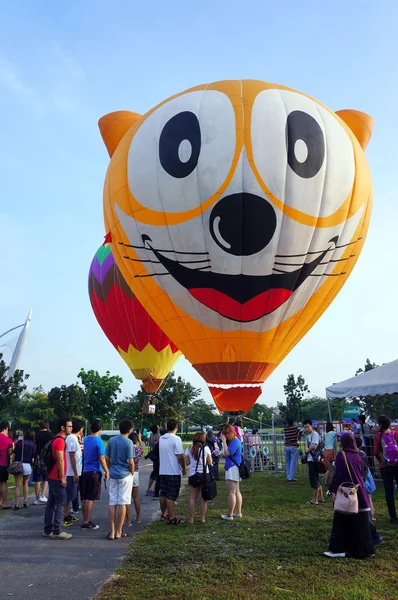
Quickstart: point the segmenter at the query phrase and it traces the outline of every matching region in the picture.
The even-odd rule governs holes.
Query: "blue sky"
[[[398,221],[397,166],[397,74],[398,45],[396,31],[398,5],[392,0],[379,4],[370,1],[284,2],[222,0],[150,2],[116,1],[56,2],[21,0],[3,5],[1,12],[0,75],[0,105],[3,125],[0,129],[1,180],[0,215],[2,242],[2,269],[0,303],[0,332],[23,321],[33,305],[32,323],[21,365],[31,375],[30,386],[41,384],[46,388],[74,382],[80,366],[121,374],[126,394],[139,389],[126,366],[96,324],[87,295],[87,273],[93,255],[103,239],[102,189],[108,158],[96,125],[100,116],[114,110],[125,109],[143,113],[168,96],[197,84],[228,78],[254,78],[281,83],[312,95],[333,109],[354,108],[371,114],[376,122],[367,153],[374,181],[374,210],[367,242],[351,278],[326,313],[267,381],[260,401],[272,405],[283,398],[283,385],[289,372],[304,375],[313,394],[323,395],[326,385],[353,375],[368,356],[379,363],[397,359],[396,338],[397,259],[396,230]],[[203,390],[203,397],[210,400],[205,384],[185,360],[175,370]]]

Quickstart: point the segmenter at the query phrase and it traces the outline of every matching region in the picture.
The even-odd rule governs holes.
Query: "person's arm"
[[[57,450],[56,453],[56,458],[58,466],[59,475],[61,476],[61,485],[66,488],[65,466],[64,468],[64,452],[62,449],[61,451]]]
[[[378,433],[377,432],[374,438],[374,455],[379,461],[382,459],[381,452],[381,435]]]
[[[182,475],[185,476],[186,474],[186,469],[184,457],[184,454],[177,454],[176,456],[182,471]]]
[[[185,464],[187,467],[190,466],[190,459],[188,455],[189,449],[187,449],[184,459],[185,460]]]
[[[209,449],[209,453],[207,455],[206,461],[208,465],[212,466],[213,464],[213,462],[210,450]]]
[[[128,461],[129,468],[131,475],[134,475],[135,469],[135,465],[134,458],[130,458]]]
[[[105,475],[104,477],[105,481],[108,481],[109,479],[109,470],[106,459],[104,454],[101,454],[99,458],[101,466],[104,471]]]
[[[225,456],[230,456],[231,454],[228,448],[227,443],[226,437],[223,435],[221,435],[221,440],[223,448],[223,452]]]
[[[78,483],[79,479],[77,470],[76,457],[75,451],[69,451],[69,456],[70,462],[74,476],[74,483]]]
[[[106,454],[105,456],[105,460],[109,471],[111,463],[110,456]]]

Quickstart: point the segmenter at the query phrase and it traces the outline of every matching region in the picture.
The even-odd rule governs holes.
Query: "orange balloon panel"
[[[219,410],[248,409],[255,400],[254,388],[235,387],[241,384],[256,386],[259,394],[262,383],[325,311],[350,274],[362,248],[370,220],[372,196],[372,184],[364,149],[371,136],[373,121],[368,115],[354,110],[333,111],[307,95],[283,86],[255,80],[217,82],[193,88],[166,100],[143,116],[123,111],[102,117],[99,126],[111,157],[104,188],[104,210],[106,230],[112,235],[112,251],[125,279],[147,311],[210,385],[223,384],[230,388],[211,388]]]

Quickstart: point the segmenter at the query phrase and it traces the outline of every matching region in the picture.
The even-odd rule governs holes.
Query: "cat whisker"
[[[344,248],[357,243],[359,241],[363,239],[362,237],[358,237],[357,239],[353,241],[346,244],[340,245],[336,245],[328,249],[325,249],[317,251],[310,251],[306,253],[301,254],[289,255],[276,255],[276,258],[295,258],[304,257],[310,255],[320,254],[324,252],[331,252],[335,250],[335,249],[339,249]]]
[[[344,262],[356,256],[355,254],[351,254],[351,255],[345,258],[335,259],[323,262],[320,262],[318,266],[321,265],[326,265],[332,263]],[[301,267],[305,265],[307,263],[289,263],[279,262],[275,261],[275,265],[291,267]]]
[[[118,242],[118,244],[123,246],[123,247],[136,249],[151,250],[155,250],[162,253],[172,253],[186,255],[196,255],[198,256],[203,255],[207,255],[210,253],[207,251],[201,252],[181,251],[171,250],[151,248],[147,246],[141,245],[136,245],[126,244],[122,242]]]

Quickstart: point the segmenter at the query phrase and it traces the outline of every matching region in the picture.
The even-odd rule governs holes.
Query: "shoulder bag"
[[[338,487],[334,503],[334,510],[338,513],[348,515],[358,514],[358,497],[357,492],[360,485],[354,484],[348,463],[345,452],[343,450],[342,452],[351,481],[352,482],[344,482]]]
[[[14,460],[8,467],[8,473],[14,475],[22,475],[23,473],[23,464],[24,444],[24,440],[22,440],[22,444],[21,461],[16,461]]]
[[[204,461],[204,447],[202,446],[199,452],[195,471],[194,475],[190,476],[188,481],[189,485],[190,485],[195,488],[199,487],[205,484],[207,480],[206,475],[206,471]],[[201,455],[203,455],[203,473],[198,472],[198,467]]]
[[[242,461],[239,466],[238,464],[232,457],[232,455],[228,456],[234,464],[238,467],[240,477],[242,480],[250,478],[252,474],[252,466],[251,461],[246,459],[242,459]]]
[[[216,483],[213,478],[211,471],[209,468],[209,480],[206,475],[205,483],[202,487],[202,497],[204,501],[210,501],[214,499],[217,495],[217,487]],[[205,474],[206,470],[204,452],[203,453],[203,471]]]

